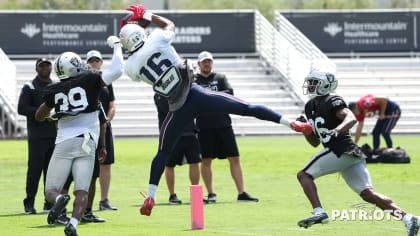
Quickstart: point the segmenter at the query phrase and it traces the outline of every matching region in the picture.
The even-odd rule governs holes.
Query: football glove
[[[130,21],[133,21],[138,19],[143,18],[144,14],[145,14],[146,10],[143,5],[139,4],[140,5],[132,5],[125,9],[132,12],[133,14],[126,20]]]
[[[291,121],[290,124],[291,129],[292,129],[297,132],[301,132],[305,135],[308,135],[312,133],[312,127],[310,123],[307,123],[299,121]]]
[[[152,20],[152,16],[153,14],[149,11],[146,10],[143,5],[132,5],[125,10],[132,11],[120,20],[120,25],[121,29],[125,24],[137,24],[144,28],[148,26],[148,25]]]
[[[120,39],[117,37],[113,35],[111,37],[110,35],[107,39],[107,43],[109,47],[113,48],[116,43],[120,43]]]

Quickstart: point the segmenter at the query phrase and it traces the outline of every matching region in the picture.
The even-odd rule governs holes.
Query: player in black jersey
[[[307,228],[314,224],[321,223],[327,223],[329,220],[328,215],[322,207],[318,195],[314,179],[329,174],[339,172],[350,187],[364,200],[369,203],[373,204],[397,217],[400,217],[406,226],[409,236],[417,235],[419,218],[407,213],[396,205],[391,199],[374,191],[370,176],[366,167],[365,156],[351,138],[349,131],[357,122],[354,115],[340,96],[329,94],[335,91],[337,84],[337,80],[333,74],[316,71],[312,71],[306,78],[303,86],[304,94],[308,94],[311,99],[305,104],[305,114],[308,121],[313,127],[313,132],[305,134],[305,138],[312,146],[317,147],[321,142],[325,148],[311,158],[297,175],[297,177],[303,189],[313,208],[313,215],[298,222],[298,226]],[[305,118],[301,116],[300,121],[305,122]]]
[[[230,115],[225,113],[212,113],[208,114],[201,114],[196,119],[197,126],[200,131],[198,136],[200,143],[203,158],[201,166],[201,174],[207,190],[208,196],[205,203],[214,203],[217,201],[215,192],[213,191],[212,176],[212,170],[211,166],[213,158],[224,159],[228,159],[230,168],[231,175],[234,181],[238,193],[237,200],[240,202],[258,202],[258,198],[253,197],[245,192],[244,181],[240,158],[237,144],[234,132],[231,123]],[[198,62],[199,72],[195,76],[195,82],[204,88],[214,91],[227,93],[233,95],[234,91],[228,80],[224,74],[213,72],[213,55],[207,51],[202,51],[198,56]]]
[[[35,115],[36,120],[42,121],[49,117],[53,108],[55,113],[52,117],[58,119],[58,128],[54,151],[48,169],[45,189],[47,200],[54,204],[47,217],[47,223],[52,224],[62,212],[70,199],[69,194],[59,194],[71,172],[74,180],[74,193],[75,197],[72,217],[64,230],[65,234],[69,236],[77,235],[76,228],[79,221],[87,204],[88,194],[99,136],[99,123],[98,114],[99,94],[102,88],[108,85],[121,76],[123,69],[123,60],[121,46],[117,37],[111,35],[108,39],[108,44],[114,48],[113,65],[112,70],[106,75],[90,71],[87,66],[78,55],[72,52],[64,52],[54,61],[54,68],[60,82],[48,86],[45,90],[44,101],[38,109]]]

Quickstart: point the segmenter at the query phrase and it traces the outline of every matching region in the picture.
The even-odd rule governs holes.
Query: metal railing
[[[265,18],[256,10],[255,17],[256,49],[264,59],[284,77],[294,90],[298,98],[304,103],[307,99],[302,93],[301,90],[304,78],[312,70],[318,70],[327,71],[332,73],[336,73],[336,65],[323,53],[305,36],[282,15],[276,12],[276,24],[278,24],[278,30]]]
[[[16,109],[6,97],[4,93],[0,87],[0,138],[13,138],[17,137],[20,133],[22,129],[19,127],[17,119],[17,113]]]
[[[0,138],[12,138],[17,136],[21,130],[19,127],[18,123],[16,105],[16,70],[14,65],[0,47],[0,76],[1,80],[0,87]]]

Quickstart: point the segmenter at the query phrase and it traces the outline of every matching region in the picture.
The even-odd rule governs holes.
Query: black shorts
[[[208,129],[204,130],[200,130],[199,135],[198,135],[201,148],[202,158],[215,158],[224,159],[228,157],[235,157],[239,156],[239,153],[237,145],[236,140],[232,127],[226,127],[228,128]]]
[[[114,146],[113,141],[112,128],[110,123],[108,123],[105,136],[105,140],[107,153],[105,160],[102,164],[107,165],[113,164],[114,162]]]
[[[95,160],[94,169],[93,171],[92,178],[98,178],[100,175],[100,164],[98,158],[98,153],[97,151],[95,155]]]
[[[167,167],[175,167],[175,165],[180,165],[184,164],[184,156],[186,160],[186,163],[191,164],[197,163],[201,162],[201,158],[200,147],[198,140],[195,136],[181,136],[175,146],[171,153],[171,154],[166,164]]]

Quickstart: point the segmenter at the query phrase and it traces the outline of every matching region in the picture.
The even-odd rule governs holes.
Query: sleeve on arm
[[[109,96],[109,100],[110,102],[115,101],[115,97],[113,87],[111,83],[110,85],[108,85]]]
[[[31,105],[32,95],[31,97],[32,92],[29,86],[28,85],[24,85],[22,88],[21,93],[19,97],[18,106],[18,114],[31,117],[34,117],[37,107]]]
[[[225,88],[222,90],[226,90],[224,91],[229,94],[234,95],[233,89],[225,75],[223,75],[222,78],[223,84]]]
[[[124,64],[122,51],[120,43],[116,43],[118,44],[115,44],[113,49],[114,51],[112,59],[110,68],[107,70],[103,71],[102,75],[102,79],[105,83],[106,85],[110,85],[113,81],[117,80],[123,73],[124,68]]]
[[[149,41],[162,42],[170,43],[174,39],[175,33],[174,31],[161,29],[162,28],[155,28],[157,29],[153,30],[148,39]]]
[[[336,96],[335,96],[331,98],[329,105],[331,109],[331,111],[335,114],[337,111],[347,107],[347,105],[345,101],[340,97]]]

